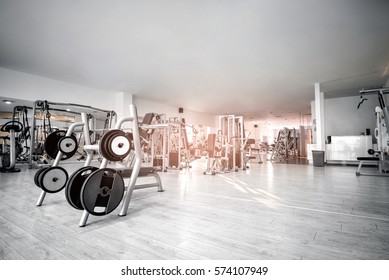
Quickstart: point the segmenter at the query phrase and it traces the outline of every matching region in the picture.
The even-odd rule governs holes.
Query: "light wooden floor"
[[[192,169],[180,171],[176,170],[160,173],[166,191],[160,194],[153,189],[135,191],[127,217],[117,217],[118,210],[104,217],[91,216],[85,229],[77,227],[82,212],[74,209],[67,204],[63,192],[56,194],[48,194],[42,207],[35,207],[40,191],[33,183],[33,176],[36,170],[23,169],[21,173],[9,174],[0,174],[0,259],[209,259],[276,259],[280,260],[301,259],[389,259],[389,178],[355,176],[356,167],[327,166],[323,168],[304,165],[252,163],[249,170],[215,175],[203,175],[204,161],[196,161]],[[62,165],[72,172],[76,166]]]

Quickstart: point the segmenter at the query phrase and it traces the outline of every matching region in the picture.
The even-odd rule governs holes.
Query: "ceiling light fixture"
[[[13,103],[14,103],[14,101],[8,100],[3,100],[2,102],[9,105]]]

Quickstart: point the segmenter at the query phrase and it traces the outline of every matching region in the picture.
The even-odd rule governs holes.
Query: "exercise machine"
[[[228,159],[228,169],[231,170],[238,171],[239,168],[246,169],[246,159],[245,161],[246,153],[245,149],[248,138],[245,135],[244,123],[244,119],[242,116],[228,115],[219,115],[219,130],[218,135],[224,135],[224,141],[223,145],[227,151]]]
[[[218,173],[224,173],[229,171],[228,166],[228,146],[223,145],[223,143],[226,143],[225,136],[221,134],[221,131],[219,131],[219,134],[208,134],[207,145],[205,150],[207,153],[207,162],[206,171],[203,172],[204,175],[214,175]]]
[[[13,120],[17,120],[22,124],[23,128],[17,135],[15,145],[16,143],[16,163],[27,163],[30,152],[31,140],[29,120],[28,111],[33,108],[26,106],[15,106],[13,110]]]
[[[259,148],[255,148],[255,139],[249,138],[247,138],[245,148],[244,146],[245,154],[245,158],[244,156],[246,168],[247,168],[247,163],[251,161],[252,160],[258,160],[258,163],[263,163],[260,152],[260,150]]]
[[[144,162],[151,162],[154,168],[166,172],[167,170],[166,158],[167,152],[167,136],[169,124],[167,122],[164,114],[149,113],[144,116],[142,123],[139,125],[141,141],[142,150],[145,154],[143,158],[146,159]],[[141,134],[147,131],[147,138],[146,145],[147,149],[144,148],[143,142],[145,141]],[[150,114],[153,118],[148,117]]]
[[[295,129],[283,128],[285,129],[280,130],[278,134],[274,149],[273,149],[270,160],[273,161],[282,162],[288,159],[292,158],[296,158],[298,154],[297,140],[298,140],[297,130]]]
[[[356,173],[357,176],[365,175],[366,176],[389,176],[389,137],[388,132],[389,118],[388,109],[385,97],[385,94],[389,94],[389,88],[381,88],[377,89],[364,89],[360,91],[360,101],[357,108],[359,109],[363,102],[367,100],[366,95],[377,95],[379,104],[375,109],[376,123],[376,127],[374,131],[374,135],[377,141],[377,150],[369,149],[368,152],[372,157],[358,157],[359,164]],[[372,164],[376,164],[378,168],[378,173],[373,173],[361,172],[362,167],[365,165],[370,165]]]
[[[0,172],[5,173],[20,172],[21,169],[15,168],[16,160],[16,139],[15,134],[21,132],[23,129],[23,124],[18,121],[14,120],[7,122],[1,126],[0,131],[3,132],[7,132],[10,136],[1,136],[2,142],[2,150],[0,154],[2,158],[1,163],[2,161],[2,167],[0,168]],[[7,144],[7,140],[10,142]]]
[[[190,163],[191,161],[191,154],[189,148],[189,144],[186,129],[187,125],[184,118],[178,117],[169,117],[168,138],[168,147],[167,145],[168,153],[168,169],[177,169],[181,170],[185,168],[191,167]]]
[[[33,109],[26,106],[16,106],[13,108],[12,121],[8,122],[1,126],[1,132],[9,133],[0,137],[2,143],[1,146],[1,168],[2,172],[19,172],[20,170],[14,166],[19,163],[23,163],[27,162],[30,146],[30,128],[28,120],[28,109]]]
[[[76,122],[76,118],[80,116],[82,111],[90,116],[87,121],[90,127],[90,132],[95,134],[91,136],[91,139],[97,141],[99,137],[95,133],[100,130],[102,130],[103,133],[115,124],[117,117],[115,112],[84,105],[71,103],[65,103],[53,102],[45,100],[38,100],[34,102],[33,107],[32,122],[30,131],[31,139],[31,144],[29,158],[29,168],[33,168],[41,162],[43,164],[49,164],[43,153],[44,151],[43,146],[46,139],[55,130],[54,127],[52,117],[55,111],[64,115],[69,116],[73,120],[64,122],[67,127],[71,122]],[[100,129],[97,128],[97,121],[95,117],[93,117],[99,114],[106,116],[104,120],[104,128]],[[36,164],[33,163],[34,160]]]

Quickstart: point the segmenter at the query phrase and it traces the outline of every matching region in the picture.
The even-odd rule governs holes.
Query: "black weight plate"
[[[94,171],[98,170],[98,168],[96,167],[91,166],[87,166],[79,169],[72,174],[69,179],[66,187],[65,196],[69,204],[76,209],[80,210],[84,209],[81,202],[80,197],[81,190],[84,182],[89,175]]]
[[[99,149],[102,156],[108,160],[111,161],[118,161],[118,159],[111,153],[109,148],[110,144],[112,138],[118,136],[116,135],[120,135],[120,130],[114,129],[116,130],[111,130],[104,134],[101,140],[100,141]]]
[[[68,136],[66,136],[72,138],[74,143],[76,143],[74,151],[70,152],[72,153],[63,154],[61,159],[64,160],[71,158],[77,151],[78,147],[78,144],[77,139],[73,133],[72,135]]]
[[[109,154],[108,147],[108,143],[107,139],[108,139],[113,135],[111,134],[116,133],[112,130],[111,130],[104,134],[100,141],[99,148],[100,154],[105,158],[111,161],[112,160],[112,156],[113,155]]]
[[[48,168],[49,167],[42,167],[44,168],[40,168],[39,171],[38,169],[34,176],[34,182],[36,186],[40,187],[39,182],[39,177],[42,172]]]
[[[44,143],[44,148],[47,154],[50,158],[55,159],[58,152],[58,143],[62,137],[63,137],[66,135],[66,131],[62,130],[57,130],[59,131],[55,131],[48,135]]]
[[[123,197],[124,193],[124,182],[122,177],[113,169],[106,168],[94,171],[85,181],[82,188],[81,193],[81,202],[84,209],[89,213],[96,216],[100,216],[108,214],[117,208],[121,201]]]
[[[72,136],[66,136],[61,138],[58,142],[58,150],[62,152],[63,153],[62,160],[70,158],[77,152],[78,146],[77,140],[74,135],[70,135]]]
[[[110,161],[120,161],[127,157],[131,150],[131,141],[130,134],[123,132],[125,131],[115,129],[109,131],[104,135],[100,141],[100,152],[103,157]]]
[[[45,167],[44,170],[42,170],[42,172],[40,172],[37,177],[37,181],[39,188],[41,188],[40,183],[41,182],[40,179],[41,181],[43,171],[45,171],[46,170],[50,167]]]
[[[48,135],[44,143],[44,148],[47,154],[50,158],[55,159],[59,151],[59,148],[58,148],[60,140],[64,137],[65,137],[67,132],[64,130],[57,130]],[[63,155],[60,160],[65,160],[71,157],[63,153]],[[75,144],[77,141],[76,137],[72,134],[70,137],[74,140]]]
[[[39,177],[39,184],[42,189],[43,190],[49,193],[55,193],[61,191],[66,185],[68,179],[68,175],[67,171],[63,168],[58,166],[52,166],[43,171],[42,172]]]

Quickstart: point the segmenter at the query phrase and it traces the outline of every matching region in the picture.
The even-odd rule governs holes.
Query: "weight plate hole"
[[[105,186],[101,188],[100,192],[101,196],[106,197],[108,194],[109,196],[110,190],[111,189],[107,186]]]

